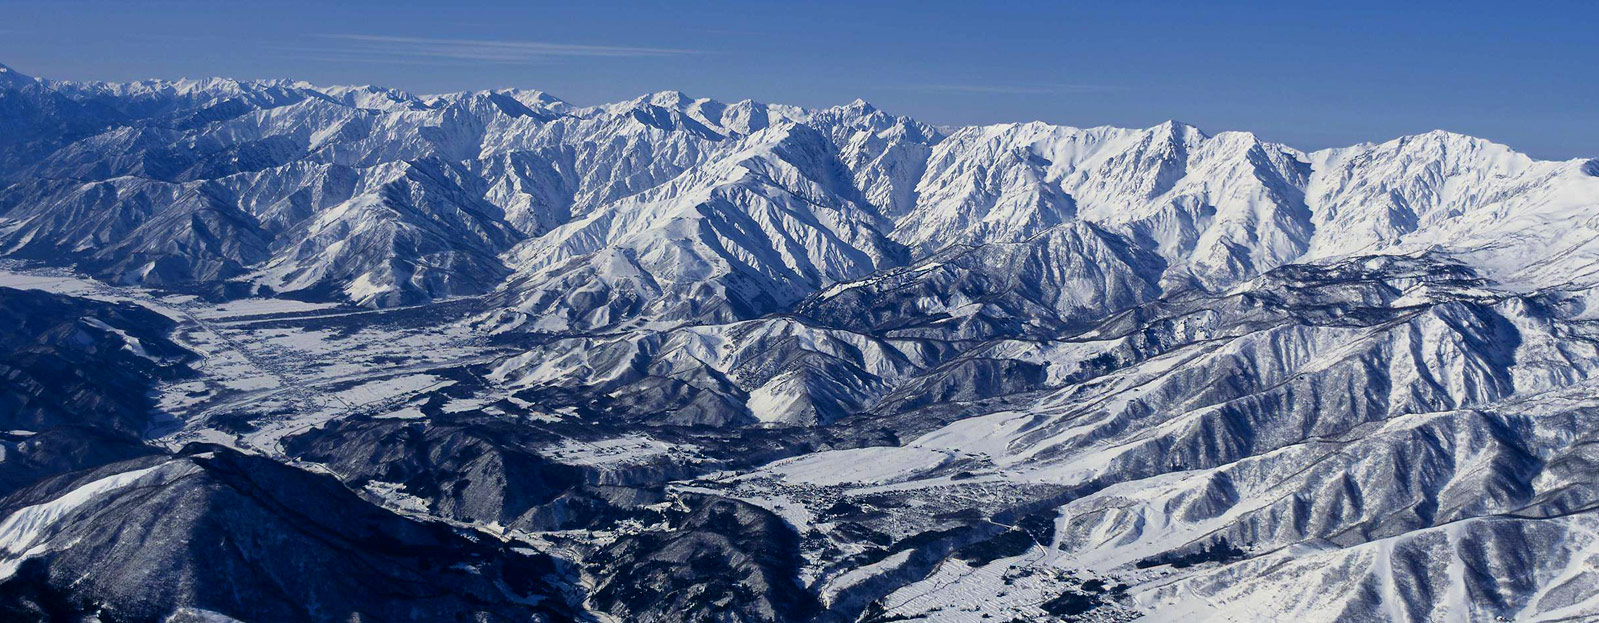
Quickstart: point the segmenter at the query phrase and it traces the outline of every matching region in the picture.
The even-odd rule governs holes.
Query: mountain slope
[[[723,158],[615,206],[562,227],[516,251],[516,261],[526,276],[509,284],[513,310],[538,319],[537,329],[590,329],[637,317],[663,322],[728,321],[780,310],[827,283],[861,275],[895,261],[901,251],[877,231],[870,207],[855,199],[856,192],[824,136],[806,126],[789,124],[763,130],[739,142]]]
[[[570,621],[569,612],[548,582],[557,571],[549,559],[469,537],[440,525],[407,520],[362,501],[330,479],[223,449],[196,450],[179,457],[147,458],[51,481],[8,497],[3,504],[5,541],[0,552],[0,608],[19,618],[95,615],[118,621],[202,620],[219,615],[240,620],[346,621],[351,619],[392,620],[441,617],[496,621]]]

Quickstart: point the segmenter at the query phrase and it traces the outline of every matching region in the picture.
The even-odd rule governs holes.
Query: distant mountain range
[[[424,618],[669,621],[1293,620],[1297,621],[1580,620],[1599,616],[1599,390],[1599,160],[1538,161],[1486,140],[1441,131],[1315,152],[1170,121],[1145,130],[1024,123],[942,129],[859,102],[826,109],[696,99],[675,91],[582,108],[537,91],[502,90],[418,96],[391,89],[218,79],[103,84],[37,80],[0,65],[0,251],[14,280],[72,269],[102,284],[0,291],[0,313],[44,337],[0,338],[1,418],[54,453],[22,463],[2,452],[0,612],[126,620],[405,620]],[[357,523],[300,525],[321,508]],[[383,401],[359,402],[351,391],[387,383]],[[293,575],[337,576],[338,590]],[[258,318],[229,310],[276,304]]]

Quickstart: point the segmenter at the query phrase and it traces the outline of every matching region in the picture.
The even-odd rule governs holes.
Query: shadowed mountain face
[[[359,499],[332,479],[220,448],[194,448],[178,456],[151,457],[50,480],[6,498],[7,555],[34,554],[13,566],[0,588],[0,607],[19,619],[95,614],[107,621],[203,620],[216,615],[250,621],[283,620],[325,621],[380,620],[562,621],[572,619],[552,582],[560,579],[558,566],[547,557],[518,552],[506,545],[437,524],[404,519]]]
[[[939,129],[859,103],[819,110],[662,94],[579,108],[539,92],[506,90],[419,97],[387,89],[223,80],[80,85],[0,71],[0,326],[0,461],[0,609],[11,618],[116,621],[644,621],[653,622],[1585,620],[1599,616],[1599,403],[1596,399],[1599,179],[1592,161],[1540,162],[1488,141],[1442,132],[1308,153],[1233,131],[1212,136],[1176,122],[1140,130],[1021,124]]]
[[[689,496],[682,500],[687,510],[666,513],[663,528],[626,536],[594,554],[599,582],[590,601],[601,610],[631,621],[698,621],[709,622],[806,620],[819,612],[814,596],[807,594],[792,573],[799,564],[798,537],[781,519],[761,508],[732,500]]]
[[[0,435],[0,493],[7,493],[51,475],[117,461],[156,452],[141,439],[161,418],[152,398],[156,385],[194,375],[188,364],[193,355],[168,339],[175,322],[141,307],[52,295],[41,292],[0,287],[0,323],[9,328],[0,334],[0,426],[8,431]]]
[[[193,372],[185,364],[193,355],[170,341],[167,336],[174,324],[170,319],[137,306],[61,297],[34,291],[0,288],[0,321],[10,329],[0,336],[0,373],[8,380],[0,395],[0,427],[32,431],[59,425],[87,426],[137,436],[150,426],[154,405],[148,395],[156,381],[177,379]]]

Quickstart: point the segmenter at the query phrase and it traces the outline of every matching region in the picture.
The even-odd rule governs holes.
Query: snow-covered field
[[[425,371],[485,362],[490,359],[468,328],[447,323],[384,323],[385,311],[347,311],[327,315],[339,306],[282,299],[241,299],[215,305],[190,295],[160,295],[144,289],[113,286],[77,275],[67,269],[27,267],[11,260],[0,266],[0,287],[32,289],[142,306],[177,321],[174,340],[200,356],[192,365],[200,375],[161,387],[157,401],[171,430],[163,442],[174,447],[201,439],[270,451],[280,438],[340,417],[382,410],[412,397],[453,384]],[[252,421],[248,431],[232,426],[213,426],[214,421],[239,417]]]

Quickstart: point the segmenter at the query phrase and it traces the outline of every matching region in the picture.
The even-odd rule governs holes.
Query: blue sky
[[[26,73],[52,78],[113,80],[210,76],[303,78],[318,83],[372,83],[423,93],[508,86],[543,89],[577,104],[593,104],[671,88],[699,96],[823,106],[864,98],[884,109],[944,125],[1039,120],[1074,125],[1146,126],[1176,118],[1213,132],[1240,129],[1306,149],[1385,139],[1437,128],[1484,136],[1545,159],[1599,156],[1599,2],[1139,2],[783,2],[612,3],[599,1],[414,3],[410,2],[277,2],[259,6],[227,2],[0,2],[0,62]]]

